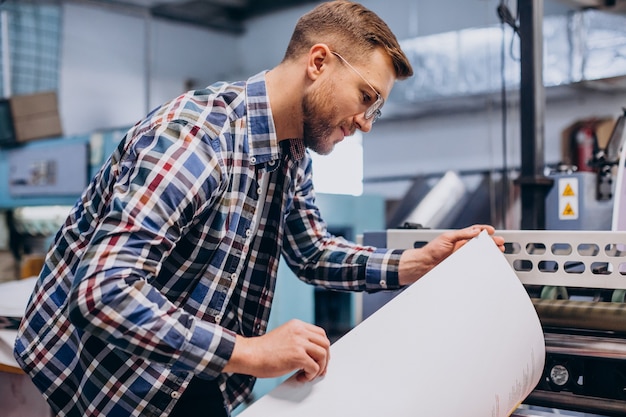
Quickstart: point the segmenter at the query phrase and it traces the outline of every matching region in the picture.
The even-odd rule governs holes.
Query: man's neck
[[[265,77],[268,95],[277,135],[279,141],[287,139],[302,138],[303,121],[301,102],[304,89],[304,75],[297,72],[297,65],[282,63],[266,73]]]

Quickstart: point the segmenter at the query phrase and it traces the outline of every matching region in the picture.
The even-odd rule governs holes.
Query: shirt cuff
[[[220,374],[230,358],[234,349],[236,338],[235,333],[218,325],[196,321],[190,340],[183,347],[183,351],[177,365],[193,370],[195,374],[203,377],[206,379],[214,379]]]
[[[400,289],[398,272],[399,270],[400,258],[404,250],[398,249],[391,250],[387,249],[376,249],[369,257],[366,267],[366,292],[390,289]]]

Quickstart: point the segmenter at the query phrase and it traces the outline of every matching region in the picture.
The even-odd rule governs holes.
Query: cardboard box
[[[62,128],[58,108],[58,102],[56,92],[52,91],[27,95],[14,96],[9,99],[12,118],[15,135],[15,142],[20,143],[38,139],[62,136]]]

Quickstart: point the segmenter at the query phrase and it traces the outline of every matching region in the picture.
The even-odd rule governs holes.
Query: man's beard
[[[335,144],[331,141],[330,137],[336,126],[333,121],[333,115],[337,114],[338,110],[336,106],[332,106],[329,110],[324,110],[326,107],[326,99],[321,96],[329,97],[332,93],[332,89],[323,89],[305,95],[302,100],[303,122],[303,140],[306,147],[321,155],[329,154],[333,149]]]

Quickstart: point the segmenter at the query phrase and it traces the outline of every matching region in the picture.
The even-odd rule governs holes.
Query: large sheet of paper
[[[27,304],[36,282],[37,277],[27,278],[27,279],[11,281],[0,283],[0,371],[6,371],[20,373],[22,372],[13,355],[13,348],[17,334],[17,328],[24,314]]]
[[[0,372],[22,373],[22,371],[13,355],[13,348],[17,334],[17,330],[4,329],[0,329]]]
[[[239,416],[251,417],[388,416],[503,417],[511,414],[536,386],[542,374],[545,357],[545,346],[542,328],[529,296],[503,255],[488,235],[483,232],[332,345],[329,368],[325,377],[309,383],[298,383],[293,376],[245,409]]]
[[[36,283],[38,277],[32,277],[24,279],[4,282],[5,283],[0,283],[0,317],[16,317],[21,318],[24,314],[27,304]]]

